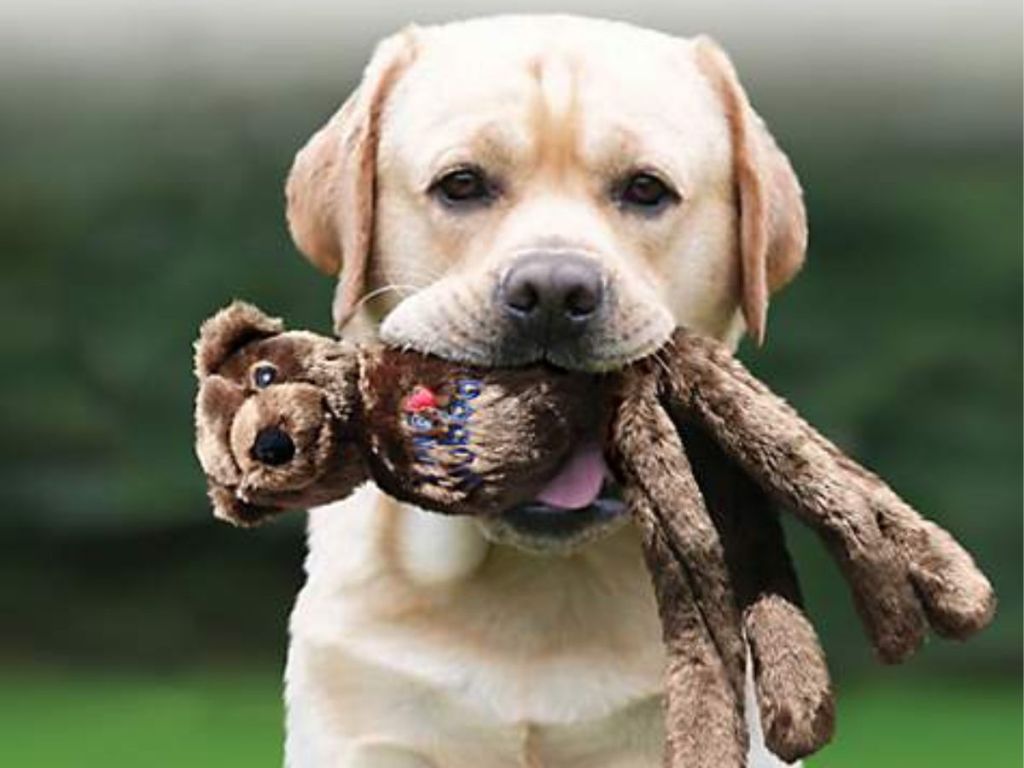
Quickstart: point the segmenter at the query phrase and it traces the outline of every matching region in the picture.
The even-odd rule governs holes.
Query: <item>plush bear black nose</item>
[[[257,461],[266,465],[277,466],[285,464],[291,460],[295,453],[295,446],[289,435],[279,427],[266,427],[258,432],[251,450],[251,456]]]

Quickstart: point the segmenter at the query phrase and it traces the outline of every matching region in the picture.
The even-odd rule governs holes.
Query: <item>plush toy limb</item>
[[[654,584],[667,656],[665,676],[665,723],[666,735],[664,768],[741,768],[746,765],[747,735],[743,712],[742,692],[738,693],[716,645],[709,632],[690,586],[688,574],[667,541],[658,518],[641,488],[627,487],[624,494],[642,533],[645,559]]]
[[[843,454],[832,444],[819,435],[837,465],[860,484],[865,498],[882,531],[895,545],[907,563],[911,580],[933,629],[944,637],[964,640],[987,625],[993,617],[996,607],[996,598],[990,583],[974,562],[969,553],[943,528],[924,518],[901,498],[881,479]]]
[[[879,479],[861,468],[865,484],[873,487],[872,508],[884,532],[896,545],[907,561],[912,581],[933,628],[941,635],[963,641],[990,623],[995,613],[996,599],[990,582],[977,567],[971,557],[946,530],[919,515]]]
[[[963,637],[987,624],[994,611],[995,599],[989,583],[968,554],[941,528],[921,518],[878,478],[852,461],[746,370],[724,347],[712,340],[682,331],[675,335],[675,352],[667,358],[673,374],[667,382],[669,406],[677,418],[693,417],[714,437],[715,441],[761,485],[820,532],[836,556],[852,588],[857,606],[882,660],[896,662],[911,654],[923,640],[926,616],[941,633]]]
[[[671,549],[684,567],[693,591],[737,692],[743,691],[745,650],[739,632],[739,616],[721,541],[704,501],[675,426],[657,399],[655,378],[638,366],[624,375],[622,396],[612,428],[612,440],[615,463],[624,477],[624,488],[640,488]]]
[[[820,532],[842,568],[853,593],[855,603],[881,659],[896,662],[912,654],[923,640],[925,620],[907,577],[906,566],[884,536],[856,488],[840,481],[817,445],[807,441],[799,416],[746,373],[724,348],[696,336],[679,332],[675,337],[676,349],[670,362],[674,376],[667,388],[667,405],[679,422],[691,417],[713,436],[722,449],[769,491]]]
[[[668,656],[666,675],[666,765],[676,768],[695,766],[726,768],[745,765],[747,738],[744,716],[745,652],[739,618],[720,541],[697,486],[674,426],[656,399],[655,379],[637,368],[624,376],[621,402],[612,425],[612,459],[621,476],[625,499],[643,533],[645,558],[654,583]]]
[[[801,609],[802,598],[778,516],[768,496],[694,423],[677,425],[702,494],[721,537],[735,592],[742,612],[744,632],[750,653],[755,688],[766,745],[772,752],[790,763],[817,751],[831,740],[834,728],[834,701],[825,657],[813,627]]]
[[[777,593],[767,592],[746,607],[744,614],[744,628],[751,655],[756,694],[765,743],[769,750],[787,762],[793,762],[816,752],[829,743],[833,736],[835,723],[835,706],[827,665],[814,628],[798,605]]]

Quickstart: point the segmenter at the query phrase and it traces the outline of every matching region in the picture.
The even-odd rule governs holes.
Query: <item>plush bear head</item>
[[[338,341],[302,331],[286,332],[280,320],[269,317],[251,305],[236,302],[204,322],[196,345],[195,368],[199,389],[196,401],[196,451],[208,479],[210,496],[217,516],[238,524],[249,525],[280,509],[315,505],[347,494],[367,478],[366,467],[355,445],[351,416],[357,403],[356,385],[357,359],[354,349]]]

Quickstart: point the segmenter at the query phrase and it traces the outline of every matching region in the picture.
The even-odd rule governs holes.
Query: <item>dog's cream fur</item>
[[[320,267],[340,277],[335,313],[348,334],[381,334],[390,342],[481,363],[509,363],[498,342],[506,329],[493,299],[496,284],[514,257],[533,247],[572,248],[601,264],[612,297],[583,355],[554,361],[591,370],[611,368],[657,349],[677,323],[735,342],[744,328],[761,337],[769,292],[787,281],[802,262],[806,234],[799,188],[787,162],[752,111],[725,55],[709,39],[683,40],[615,23],[560,17],[522,17],[485,20],[405,31],[380,45],[358,91],[297,157],[288,185],[290,227],[300,248]],[[539,556],[524,548],[491,543],[495,534],[472,520],[441,518],[392,501],[370,486],[347,501],[310,512],[308,578],[293,612],[287,678],[287,764],[292,768],[482,767],[653,768],[661,762],[661,641],[653,595],[633,526],[562,545],[560,555]],[[479,164],[502,179],[502,197],[483,210],[448,211],[428,194],[432,180],[455,163]],[[617,208],[606,193],[614,179],[633,168],[655,169],[679,191],[682,202],[654,218]],[[765,751],[753,717],[753,766],[778,765]]]

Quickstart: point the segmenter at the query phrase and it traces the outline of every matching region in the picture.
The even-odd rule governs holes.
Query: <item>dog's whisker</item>
[[[373,290],[361,297],[355,306],[355,311],[361,308],[367,303],[377,297],[391,291],[398,293],[403,293],[406,295],[410,295],[421,289],[421,286],[409,284],[388,284]]]

